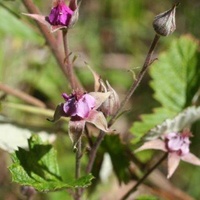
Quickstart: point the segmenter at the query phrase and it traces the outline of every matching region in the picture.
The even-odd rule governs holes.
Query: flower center
[[[180,156],[182,156],[188,153],[189,153],[189,149],[190,141],[188,136],[180,134],[181,133],[171,133],[167,135],[165,139],[166,144],[166,148],[167,148],[169,152],[175,152]]]

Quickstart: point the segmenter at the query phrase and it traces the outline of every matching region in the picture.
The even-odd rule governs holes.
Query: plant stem
[[[70,53],[69,54],[68,39],[68,29],[64,30],[62,32],[63,39],[63,43],[65,55],[66,71],[67,69],[69,81],[72,88],[72,89],[76,89],[75,76],[73,72],[73,67],[71,62],[70,61],[69,57]]]
[[[157,35],[155,35],[148,52],[142,68],[138,75],[136,79],[131,86],[126,96],[122,102],[119,109],[117,111],[114,116],[110,119],[109,124],[110,127],[115,121],[117,117],[120,113],[131,97],[139,85],[146,72],[148,68],[152,62],[152,56],[155,48],[159,40],[160,36],[156,34]]]
[[[145,74],[147,70],[150,63],[151,63],[151,59],[153,52],[160,37],[156,34],[151,44],[150,48],[148,52],[142,68],[136,79],[133,83],[130,89],[125,98],[122,102],[120,107],[116,113],[111,119],[109,122],[108,127],[110,128],[116,119],[118,115],[130,98],[138,86]],[[102,131],[101,131],[93,147],[90,152],[88,165],[86,169],[86,172],[89,173],[91,172],[94,162],[96,155],[97,150],[101,143],[106,133]]]
[[[4,84],[0,83],[0,90],[6,92],[4,93],[9,94],[13,96],[17,97],[22,100],[33,105],[41,108],[45,108],[46,106],[43,102],[36,98],[24,92],[17,89],[14,89]]]
[[[44,25],[37,21],[36,22],[36,23],[40,31],[46,40],[47,43],[59,66],[63,72],[65,76],[69,79],[69,74],[65,65],[65,57],[63,53],[58,47],[57,42],[53,34],[51,34],[48,28]],[[22,1],[24,5],[27,9],[29,13],[34,14],[39,14],[39,10],[38,9],[34,4],[32,0],[22,0]],[[77,79],[78,78],[74,77],[74,82],[76,86],[76,88],[82,89],[82,87],[80,83]],[[71,85],[72,88],[75,86]]]
[[[76,164],[75,177],[76,179],[80,178],[81,172],[81,161],[80,163],[82,154],[82,149],[81,138],[80,138],[77,144],[76,157]],[[74,199],[76,200],[80,200],[81,196],[81,188],[77,188],[76,190],[75,188],[75,194]]]
[[[135,192],[138,187],[139,186],[143,183],[146,178],[151,174],[153,170],[157,168],[167,157],[168,154],[166,152],[162,158],[161,156],[161,159],[151,168],[149,170],[146,174],[144,174],[142,178],[138,180],[138,181],[124,196],[119,200],[126,200],[130,195],[132,192],[133,194],[134,190]]]
[[[160,36],[156,34],[152,42],[146,57],[142,68],[136,79],[133,83],[125,98],[122,102],[120,107],[115,114],[111,119],[108,124],[108,128],[110,128],[115,121],[118,115],[124,107],[128,101],[135,91],[145,74],[149,66],[152,62],[151,58],[152,58],[153,53],[157,43],[158,43]],[[96,155],[98,148],[100,145],[106,134],[105,132],[101,131],[95,142],[91,150],[89,155],[89,159],[88,164],[86,168],[86,173],[90,173],[92,170],[96,156]],[[84,189],[82,189],[81,191],[83,194]]]

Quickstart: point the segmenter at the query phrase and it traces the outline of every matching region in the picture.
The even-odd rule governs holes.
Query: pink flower
[[[176,133],[174,132],[166,134],[159,139],[157,139],[150,141],[146,142],[138,149],[135,151],[137,152],[142,150],[153,149],[161,150],[168,153],[168,174],[167,178],[170,178],[178,166],[181,159],[182,161],[188,162],[192,164],[200,166],[200,159],[191,153],[190,152],[189,147],[190,143],[191,143],[189,139],[192,135],[188,130],[186,130],[180,133]]]
[[[46,17],[47,21],[53,26],[66,26],[66,28],[69,24],[71,18],[73,14],[73,10],[71,10],[71,8],[67,6],[66,5],[63,0],[59,0],[56,4],[55,7],[53,7],[48,17]]]
[[[23,13],[23,14],[32,18],[47,26],[51,29],[52,32],[56,31],[60,29],[70,28],[75,24],[78,19],[78,15],[79,7],[77,4],[77,0],[70,0],[69,6],[66,5],[64,1],[65,0],[56,0],[54,3],[53,7],[51,10],[49,15],[47,16],[45,16],[37,14],[29,14]]]
[[[48,120],[53,122],[57,121],[62,117],[68,117],[70,118],[68,128],[68,132],[71,139],[75,147],[84,132],[85,128],[85,124],[88,123],[92,124],[102,131],[106,132],[110,131],[107,127],[107,121],[103,113],[97,110],[109,97],[110,96],[110,92],[103,93],[101,92],[82,93],[78,91],[76,91],[69,95],[65,93],[62,94],[62,95],[66,102],[64,103],[59,104],[56,109],[52,120]]]
[[[67,117],[79,118],[83,119],[89,116],[90,111],[95,107],[95,98],[92,96],[88,94],[78,95],[75,93],[68,96],[66,93],[63,93],[63,97],[66,101],[67,102],[63,104],[63,109]]]

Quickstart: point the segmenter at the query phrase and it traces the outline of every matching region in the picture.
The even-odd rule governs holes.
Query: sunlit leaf
[[[199,47],[198,41],[196,41],[192,38],[188,36],[185,36],[171,42],[169,50],[164,53],[160,54],[158,61],[154,63],[150,70],[150,74],[153,79],[150,84],[154,90],[154,96],[156,100],[160,102],[162,106],[168,109],[176,112],[180,112],[184,108],[191,105],[192,100],[198,89],[200,85],[200,72],[199,68],[200,60],[200,54],[198,50],[198,45]]]
[[[88,175],[76,180],[69,180],[66,182],[62,180],[58,167],[56,155],[56,152],[52,146],[48,144],[43,144],[40,139],[40,138],[35,135],[28,140],[29,146],[29,151],[19,148],[19,150],[12,154],[13,164],[9,168],[12,175],[12,180],[22,185],[31,186],[40,191],[48,191],[64,189],[68,188],[85,187],[89,186],[93,177],[91,174]]]
[[[142,195],[138,197],[137,196],[135,200],[159,200],[159,198],[151,195]]]

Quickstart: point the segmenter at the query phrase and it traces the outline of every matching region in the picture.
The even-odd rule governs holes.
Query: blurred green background
[[[126,0],[122,1],[118,0],[83,0],[80,9],[79,21],[69,33],[69,42],[70,50],[79,57],[75,63],[75,71],[87,91],[93,91],[93,78],[91,73],[85,65],[86,62],[101,75],[104,80],[108,80],[119,94],[122,100],[133,80],[133,71],[136,75],[142,65],[149,46],[154,36],[154,32],[151,24],[155,15],[168,9],[176,2],[168,0],[169,1]],[[34,21],[29,19],[20,13],[27,12],[20,0],[1,0],[0,5],[0,82],[28,93],[44,102],[49,109],[54,109],[56,105],[62,101],[61,93],[64,92],[70,93],[70,88],[68,82],[57,65],[55,60],[36,27]],[[68,137],[63,133],[67,130],[63,122],[53,125],[46,121],[46,117],[29,112],[23,112],[16,108],[11,108],[6,104],[1,109],[2,114],[19,125],[34,128],[34,130],[45,130],[48,132],[54,132],[59,135],[55,145],[58,150],[60,169],[62,174],[67,178],[73,176],[74,166],[74,154]],[[161,39],[156,50],[156,54],[163,51],[168,48],[168,44],[173,38],[177,38],[183,34],[190,34],[199,39],[200,33],[200,2],[197,0],[182,0],[180,5],[177,10],[177,29],[174,34],[166,38]],[[138,115],[150,112],[152,108],[158,104],[152,97],[153,92],[148,83],[150,78],[147,74],[143,81],[132,98],[131,103],[135,105],[128,113],[123,121],[123,127],[122,131],[127,131],[134,119],[138,119]],[[5,152],[0,151],[0,157],[1,161],[0,170],[0,199],[23,199],[18,190],[18,186],[14,184],[10,185],[10,177],[5,167],[11,162]],[[200,195],[198,187],[200,171],[194,170],[190,177],[190,182],[187,181],[188,177],[181,176],[180,182],[175,177],[173,180],[176,185],[185,190],[192,196],[197,199]],[[35,199],[67,199],[66,192],[58,192],[47,194],[40,194]],[[34,2],[40,9],[44,15],[48,15],[51,5],[51,0],[45,1],[35,0]],[[4,96],[4,93],[0,91],[1,98],[3,102],[19,103],[23,104],[24,102],[10,95]],[[90,199],[104,199],[99,191]],[[192,169],[187,165],[188,170]]]

